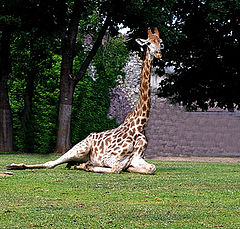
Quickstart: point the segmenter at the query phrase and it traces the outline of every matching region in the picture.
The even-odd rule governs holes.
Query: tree
[[[1,32],[0,37],[0,151],[5,152],[9,152],[13,151],[12,125],[12,118],[11,109],[9,103],[8,91],[7,86],[7,81],[9,73],[10,65],[9,61],[10,49],[10,33],[6,30],[5,30]]]
[[[238,1],[227,1],[223,0],[219,1],[214,0],[208,1],[199,1],[194,0],[190,1],[177,1],[175,13],[175,25],[183,35],[176,45],[172,47],[178,54],[173,57],[171,64],[175,63],[175,74],[169,75],[169,77],[162,81],[160,87],[160,96],[166,97],[170,98],[173,102],[178,102],[183,101],[189,109],[194,109],[201,108],[203,111],[210,107],[217,105],[223,108],[232,109],[234,104],[239,106],[240,66],[237,60],[240,58],[240,48],[239,44],[240,40],[240,9]]]
[[[10,103],[13,116],[14,146],[15,150],[29,153],[38,152],[50,152],[49,148],[45,146],[49,141],[46,135],[55,136],[56,132],[56,128],[52,123],[57,122],[57,114],[53,120],[52,112],[57,109],[57,99],[53,99],[52,94],[58,95],[59,91],[58,89],[59,85],[55,83],[59,81],[59,74],[54,72],[58,71],[55,67],[55,59],[54,52],[57,52],[58,42],[48,37],[38,36],[33,32],[20,32],[14,34],[11,44],[11,57],[12,69],[8,80]],[[47,114],[46,111],[48,106],[52,106],[51,110]],[[55,84],[50,84],[53,80]],[[41,150],[44,146],[45,150]]]
[[[22,0],[14,1],[6,1],[1,1],[0,21],[1,49],[2,49],[1,56],[1,62],[2,66],[1,83],[2,88],[0,96],[1,107],[3,107],[2,111],[0,133],[5,138],[12,139],[12,118],[9,104],[7,86],[8,74],[9,76],[11,65],[11,58],[8,57],[11,55],[12,44],[22,39],[22,42],[24,51],[29,48],[30,58],[28,58],[29,62],[26,69],[28,74],[26,78],[26,86],[22,119],[22,126],[24,134],[25,150],[28,152],[33,151],[33,133],[31,116],[32,110],[32,102],[35,86],[35,81],[39,75],[39,63],[45,58],[43,54],[46,50],[41,44],[44,42],[42,38],[50,37],[54,40],[54,33],[60,28],[59,26],[62,21],[62,14],[64,7],[64,1],[51,0],[47,3],[43,1],[26,1]],[[12,140],[6,140],[1,137],[1,147],[5,144],[12,144]],[[9,147],[2,147],[2,151],[9,148],[12,150],[13,146]],[[21,50],[19,50],[19,55],[21,55]]]
[[[13,151],[13,136],[12,117],[11,110],[9,102],[7,82],[10,71],[11,66],[10,65],[10,44],[12,33],[14,29],[18,23],[18,19],[14,17],[12,6],[6,1],[2,1],[0,7],[1,5],[0,16],[0,151],[7,152]]]
[[[60,93],[59,110],[57,142],[55,151],[60,153],[64,153],[71,147],[70,138],[70,128],[72,111],[73,97],[74,92],[76,84],[81,80],[85,73],[92,59],[96,53],[99,47],[110,22],[110,18],[106,17],[105,21],[100,30],[97,38],[91,50],[86,57],[81,66],[80,71],[73,76],[73,61],[75,56],[74,51],[75,51],[76,39],[78,31],[78,27],[80,19],[84,14],[84,8],[86,5],[77,0],[75,0],[72,9],[72,13],[62,35],[62,59],[60,81]]]
[[[23,140],[24,144],[24,152],[30,153],[34,152],[34,121],[32,111],[34,94],[35,88],[39,79],[44,77],[42,73],[50,64],[49,56],[51,49],[57,49],[53,47],[57,42],[55,41],[62,28],[61,24],[64,23],[63,16],[66,10],[64,1],[51,0],[47,2],[43,1],[29,2],[25,3],[23,12],[21,11],[17,11],[21,19],[21,31],[16,36],[24,41],[28,54],[28,65],[26,69],[26,87],[24,97],[24,105],[22,117]]]

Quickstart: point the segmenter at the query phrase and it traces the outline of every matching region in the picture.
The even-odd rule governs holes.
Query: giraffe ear
[[[154,32],[155,34],[159,36],[159,32],[157,27],[155,27]]]
[[[151,35],[152,37],[152,32],[150,26],[148,29],[148,39]]]
[[[142,39],[138,38],[137,40],[136,38],[136,41],[139,45],[144,46],[146,43],[147,45],[148,40],[146,39]]]

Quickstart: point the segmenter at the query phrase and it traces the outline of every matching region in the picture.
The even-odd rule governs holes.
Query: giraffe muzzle
[[[159,51],[158,51],[154,52],[155,59],[156,58],[160,59],[162,56],[161,52]]]

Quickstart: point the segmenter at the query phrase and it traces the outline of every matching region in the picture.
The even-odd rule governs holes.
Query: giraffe
[[[146,174],[153,174],[156,169],[155,165],[149,163],[144,160],[144,151],[147,144],[147,141],[143,131],[149,117],[150,109],[150,75],[153,58],[161,58],[162,41],[159,37],[159,32],[157,28],[154,29],[154,34],[149,27],[148,30],[148,39],[135,39],[140,46],[145,46],[145,51],[141,74],[140,91],[140,95],[135,109],[127,115],[123,123],[119,126],[117,128],[98,133],[92,133],[87,137],[73,147],[63,155],[54,161],[49,161],[43,164],[28,165],[22,164],[11,164],[7,165],[7,169],[29,169],[52,168],[64,163],[68,163],[68,168],[75,163],[75,169],[103,173],[120,173],[121,171],[125,171]]]

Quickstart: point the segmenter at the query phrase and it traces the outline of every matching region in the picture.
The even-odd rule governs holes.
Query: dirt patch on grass
[[[156,158],[151,158],[151,160],[171,161],[189,161],[194,162],[192,161],[201,162],[230,162],[235,163],[240,162],[240,157],[154,157]]]

